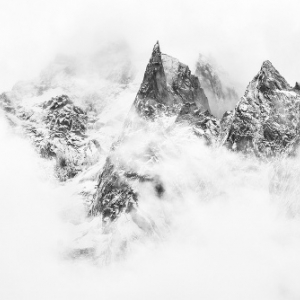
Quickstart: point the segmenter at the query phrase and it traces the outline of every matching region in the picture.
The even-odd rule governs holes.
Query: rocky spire
[[[250,84],[251,85],[250,89],[253,89],[255,87],[261,92],[265,94],[272,93],[276,90],[289,90],[292,88],[291,87],[287,82],[283,76],[278,72],[269,60],[265,60],[267,61],[264,61],[261,67],[260,71],[254,78]]]
[[[139,196],[137,186],[147,183],[152,185],[155,191],[165,191],[159,180],[159,174],[155,176],[144,173],[147,168],[145,166],[145,157],[155,153],[155,149],[145,143],[145,147],[142,147],[137,154],[134,147],[128,147],[132,139],[134,140],[143,129],[149,132],[153,127],[150,121],[154,121],[157,117],[165,115],[178,115],[182,107],[188,106],[189,110],[185,110],[179,115],[185,115],[180,119],[195,120],[201,122],[200,130],[213,128],[215,124],[208,125],[210,117],[201,113],[210,112],[208,101],[197,77],[193,75],[188,67],[172,57],[161,53],[158,41],[154,46],[151,56],[144,75],[143,81],[135,99],[131,112],[137,112],[138,118],[135,113],[130,113],[126,121],[122,132],[117,142],[112,149],[110,154],[107,159],[98,183],[97,191],[90,210],[90,214],[94,215],[101,214],[103,219],[112,220],[118,217],[121,212],[131,213],[138,206]],[[130,165],[128,161],[131,156],[134,156],[134,164]],[[126,157],[121,155],[126,151]],[[163,192],[158,192],[160,198]],[[141,163],[137,169],[138,161]]]
[[[159,41],[157,41],[153,48],[152,54],[152,58],[151,56],[150,60],[156,57],[161,57],[161,54]]]
[[[142,116],[153,116],[156,112],[157,106],[166,105],[170,104],[171,101],[168,92],[165,72],[163,67],[159,42],[154,45],[151,57],[145,71],[143,81],[134,102],[134,105],[138,113]]]
[[[204,112],[206,110],[210,111],[208,100],[200,84],[198,77],[191,74],[189,67],[171,56],[161,53],[159,42],[154,45],[151,57],[147,66],[141,86],[134,102],[134,106],[140,116],[153,118],[161,112],[172,114],[178,114],[181,106],[187,103],[196,104],[197,108]]]
[[[234,111],[228,129],[228,135],[226,141],[229,148],[246,152],[253,152],[259,156],[272,156],[284,153],[293,145],[295,139],[298,135],[300,124],[300,115],[299,111],[300,105],[300,96],[297,95],[281,74],[276,70],[270,61],[264,61],[259,72],[249,84],[246,91],[245,96],[241,98]]]

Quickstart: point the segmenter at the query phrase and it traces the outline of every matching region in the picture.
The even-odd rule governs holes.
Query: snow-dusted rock
[[[100,177],[96,195],[90,211],[92,215],[101,214],[104,219],[111,220],[115,219],[120,213],[132,211],[138,205],[138,183],[147,183],[151,185],[154,192],[161,198],[164,193],[164,188],[160,182],[159,176],[151,175],[151,166],[156,163],[156,146],[151,141],[150,136],[156,135],[160,136],[160,132],[154,132],[160,128],[159,121],[162,129],[168,121],[172,125],[183,106],[192,106],[198,113],[197,119],[201,115],[200,119],[205,118],[205,112],[210,112],[208,101],[197,77],[192,74],[188,67],[172,57],[161,53],[158,41],[154,47],[151,57],[146,69],[142,83],[118,141],[114,144],[112,151],[106,162],[104,169]],[[207,121],[203,120],[204,126],[207,131],[214,128],[213,120],[211,126],[206,126]],[[149,135],[149,140],[143,140],[145,134]]]
[[[262,66],[260,71],[249,84],[245,93],[237,105],[232,116],[227,136],[224,142],[230,149],[246,152],[254,153],[259,156],[270,156],[279,155],[286,152],[295,142],[295,140],[299,134],[300,122],[300,96],[296,87],[292,88],[287,82],[273,66],[270,61],[265,61]]]
[[[56,158],[56,163],[55,170],[57,175],[60,180],[64,181],[75,176],[81,169],[84,159],[84,147],[86,142],[85,135],[87,123],[87,115],[82,109],[74,105],[67,95],[63,95],[52,98],[34,108],[30,116],[24,119],[22,124],[27,134],[31,139],[41,155],[46,158]],[[24,112],[18,115],[22,119]]]
[[[152,55],[145,71],[144,78],[139,91],[134,102],[135,109],[141,116],[148,117],[155,117],[162,113],[169,115],[174,115],[178,113],[182,105],[186,103],[195,103],[198,109],[202,111],[210,110],[207,98],[205,95],[197,77],[191,74],[191,72],[187,66],[181,63],[177,59],[161,53],[159,44],[157,41],[153,49]]]

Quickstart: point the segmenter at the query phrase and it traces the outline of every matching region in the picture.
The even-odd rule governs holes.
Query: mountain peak
[[[267,61],[264,61],[259,72],[254,78],[252,82],[250,83],[250,87],[254,82],[254,86],[258,88],[261,92],[270,92],[276,90],[289,90],[292,88],[291,87],[285,79],[278,71],[269,60],[265,60]]]
[[[273,65],[269,60],[265,60],[262,64],[262,67],[260,68],[275,69]]]
[[[152,52],[151,58],[150,59],[150,63],[159,64],[161,64],[161,53],[160,48],[159,41],[157,41],[154,46]]]
[[[207,98],[203,90],[197,77],[191,74],[191,72],[187,65],[182,63],[177,59],[165,54],[161,54],[159,42],[157,41],[153,48],[151,57],[145,71],[143,81],[134,102],[135,109],[141,116],[153,118],[159,113],[165,112],[168,114],[175,114],[179,112],[181,106],[187,102],[194,103],[203,111],[210,110]]]
[[[153,53],[154,51],[157,52],[162,52],[160,50],[160,46],[159,41],[157,41],[154,46],[153,49]]]
[[[143,182],[152,183],[155,191],[164,190],[158,179],[142,172],[146,169],[144,157],[151,151],[156,151],[146,144],[142,147],[139,154],[134,154],[135,146],[128,151],[126,157],[117,154],[124,152],[128,144],[125,140],[129,141],[137,137],[140,139],[141,129],[148,133],[152,126],[152,122],[141,122],[140,116],[145,121],[153,121],[160,116],[182,116],[175,121],[179,123],[187,121],[193,127],[194,133],[207,139],[214,139],[217,125],[217,121],[210,115],[210,109],[208,100],[200,84],[198,77],[192,74],[188,66],[182,63],[177,59],[160,52],[159,41],[154,46],[151,57],[145,71],[143,81],[137,94],[132,108],[133,114],[130,114],[126,120],[123,130],[118,140],[114,145],[106,161],[99,179],[97,191],[90,210],[90,215],[96,215],[100,212],[104,219],[114,220],[121,212],[129,212],[134,210],[137,205],[139,198],[138,190],[137,186]],[[127,160],[131,154],[135,161],[141,160],[141,167],[136,170],[123,160],[123,157]],[[113,158],[118,155],[118,159]],[[135,117],[137,112],[138,118]],[[118,152],[114,152],[118,148]]]
[[[270,61],[266,60],[263,63],[259,72],[249,84],[244,97],[242,97],[235,109],[230,122],[227,141],[230,148],[247,152],[251,152],[259,156],[263,155],[270,156],[279,155],[287,151],[294,151],[294,144],[297,139],[300,116],[298,111],[297,104],[300,98],[297,91],[297,87],[293,88],[289,85],[285,79],[275,68]]]

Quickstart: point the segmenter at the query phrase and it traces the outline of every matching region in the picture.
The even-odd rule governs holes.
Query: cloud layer
[[[230,74],[235,79],[245,86],[258,71],[263,60],[270,59],[291,84],[300,79],[300,43],[298,38],[300,31],[300,23],[298,15],[300,3],[295,0],[288,0],[283,5],[281,1],[239,1],[235,0],[197,1],[192,0],[184,1],[155,0],[144,2],[133,0],[125,1],[63,0],[44,1],[30,0],[25,2],[2,0],[0,6],[1,49],[0,62],[1,89],[9,89],[17,81],[35,76],[58,52],[73,53],[87,53],[95,51],[108,41],[126,40],[133,49],[136,64],[144,69],[155,41],[161,40],[162,51],[178,58],[193,68],[199,52],[212,55]]]

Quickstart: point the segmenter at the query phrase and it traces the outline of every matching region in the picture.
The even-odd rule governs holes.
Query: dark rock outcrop
[[[229,131],[229,129],[231,125],[234,113],[233,109],[229,111],[226,111],[222,117],[222,118],[220,121],[220,125],[219,134],[218,138],[219,144],[223,145],[227,139]]]
[[[207,98],[205,95],[203,90],[200,85],[199,79],[193,75],[187,66],[181,63],[177,59],[161,53],[159,44],[157,41],[153,49],[152,55],[145,71],[144,78],[139,91],[134,102],[134,106],[140,116],[153,118],[164,113],[168,115],[177,114],[184,103],[193,103],[202,111],[210,110]]]
[[[67,95],[63,95],[51,99],[43,104],[43,108],[47,110],[47,114],[44,120],[51,132],[51,136],[71,135],[80,136],[84,137],[86,129],[87,123],[87,116],[85,112],[79,107],[74,105]]]
[[[200,137],[204,137],[208,145],[215,143],[218,139],[219,134],[220,130],[220,125],[218,120],[208,111],[204,112],[197,108],[195,104],[186,103],[182,108],[176,120],[176,123],[183,123],[187,124],[192,127],[195,134]]]
[[[300,117],[300,95],[297,93],[296,88],[292,88],[269,61],[265,61],[262,66],[260,71],[249,84],[245,93],[234,110],[224,143],[231,149],[239,151],[255,153],[258,156],[268,157],[285,153],[295,143],[295,138],[299,135]]]
[[[159,179],[158,176],[154,177],[149,175],[145,172],[135,170],[134,166],[129,166],[127,161],[115,154],[116,150],[125,153],[128,149],[121,151],[122,147],[129,144],[135,133],[143,129],[147,132],[149,124],[161,117],[177,116],[183,107],[192,107],[200,117],[204,127],[207,122],[202,120],[205,115],[204,113],[210,114],[210,110],[207,98],[201,86],[198,78],[192,74],[188,67],[172,57],[161,53],[158,41],[154,46],[152,54],[144,75],[143,81],[135,99],[133,106],[125,123],[123,132],[117,142],[113,145],[111,154],[107,160],[99,180],[97,191],[90,212],[91,215],[101,214],[104,219],[109,220],[113,220],[122,212],[129,212],[137,206],[138,200],[138,193],[135,187],[137,183],[146,182],[152,184],[154,190],[160,198],[164,193],[164,188]],[[145,145],[144,150],[138,155],[142,165],[147,163],[145,158],[149,156],[151,160],[155,160],[155,150],[152,145]],[[192,116],[195,111],[189,111]]]
[[[99,152],[100,144],[96,141],[88,139],[86,133],[88,121],[87,114],[79,107],[75,105],[67,95],[63,95],[54,97],[49,100],[34,107],[30,110],[26,109],[19,109],[17,112],[18,119],[21,120],[21,127],[24,128],[26,134],[31,140],[41,156],[48,159],[55,159],[55,174],[60,181],[65,181],[77,175],[88,164],[91,159],[89,156]]]

